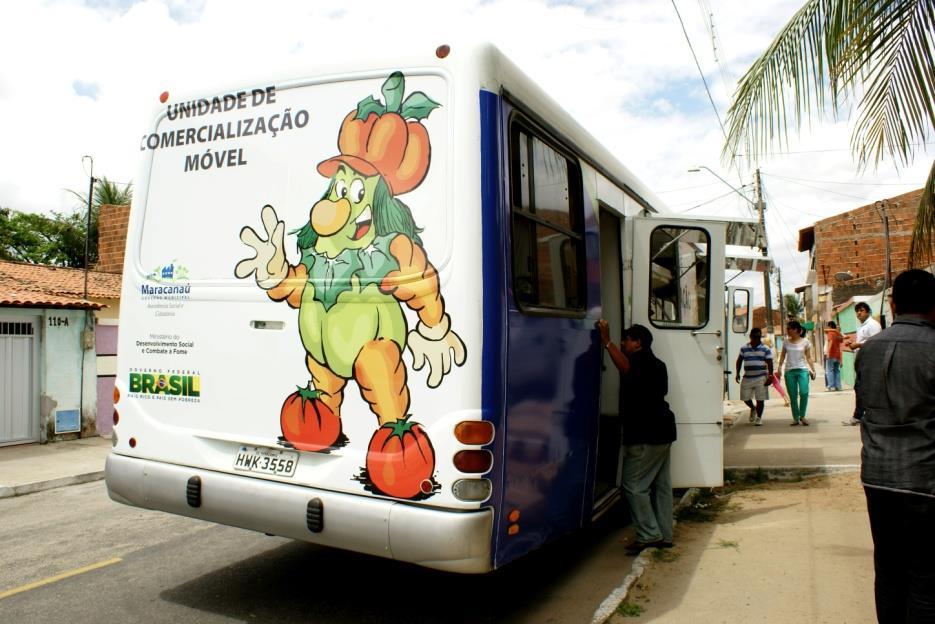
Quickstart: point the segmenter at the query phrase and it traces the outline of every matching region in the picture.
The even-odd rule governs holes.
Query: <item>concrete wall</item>
[[[15,308],[1,308],[0,313],[11,318],[39,319],[39,424],[40,442],[77,438],[79,434],[65,434],[56,436],[54,432],[56,410],[81,409],[81,437],[95,435],[97,374],[94,348],[83,350],[81,346],[81,333],[85,326],[86,313],[82,310]],[[88,327],[94,329],[92,313],[88,313]],[[82,381],[84,389],[82,401]],[[82,360],[84,364],[82,379]]]
[[[103,319],[115,321],[119,319],[120,301],[119,299],[109,299],[105,298],[89,297],[90,300],[107,306],[106,308],[93,312],[97,319]]]

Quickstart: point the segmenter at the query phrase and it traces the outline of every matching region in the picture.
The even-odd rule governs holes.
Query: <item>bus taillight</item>
[[[492,487],[491,482],[486,479],[462,479],[454,482],[452,486],[452,492],[456,498],[463,501],[478,502],[486,500],[490,495]]]
[[[488,472],[492,466],[493,456],[491,452],[482,450],[463,450],[456,453],[453,460],[454,465],[456,469],[463,473],[467,473],[482,474]]]
[[[494,435],[494,427],[492,423],[484,421],[464,421],[457,424],[455,428],[455,436],[459,442],[463,444],[476,445],[486,445],[493,441]]]

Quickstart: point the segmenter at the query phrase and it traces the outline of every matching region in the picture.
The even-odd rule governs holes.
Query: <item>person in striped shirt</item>
[[[773,359],[771,350],[761,342],[762,333],[760,328],[753,328],[750,333],[750,342],[741,347],[735,366],[736,373],[735,378],[740,385],[740,397],[750,409],[749,420],[757,426],[762,425],[762,416],[768,395],[768,388],[773,376]],[[743,380],[740,379],[741,368],[743,368]]]

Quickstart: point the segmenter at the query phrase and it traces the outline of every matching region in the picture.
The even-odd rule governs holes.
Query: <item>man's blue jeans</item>
[[[673,541],[673,499],[670,472],[670,444],[662,445],[624,445],[623,487],[635,528],[637,541],[646,543],[660,540]]]
[[[827,388],[831,389],[842,390],[841,377],[841,361],[835,358],[827,358],[825,365],[825,383]]]

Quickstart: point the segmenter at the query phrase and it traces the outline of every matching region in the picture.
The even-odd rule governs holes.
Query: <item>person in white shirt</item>
[[[855,306],[855,313],[858,319],[861,323],[857,330],[855,338],[845,338],[845,345],[853,351],[856,352],[863,347],[867,340],[883,331],[880,324],[872,318],[870,307],[866,302],[858,302]],[[861,422],[852,416],[852,417],[842,421],[842,425],[849,426],[857,426]]]
[[[810,342],[804,338],[804,327],[796,320],[787,322],[787,339],[783,345],[778,366],[781,371],[785,362],[785,370],[784,377],[791,405],[793,419],[792,426],[802,425],[806,427],[810,424],[806,417],[809,391],[809,380],[815,380],[814,364],[810,352]]]
[[[859,350],[866,342],[870,338],[880,333],[882,329],[879,323],[872,318],[870,308],[868,304],[864,302],[858,302],[855,306],[855,313],[861,324],[858,328],[854,339],[848,339],[847,346],[854,351]]]

